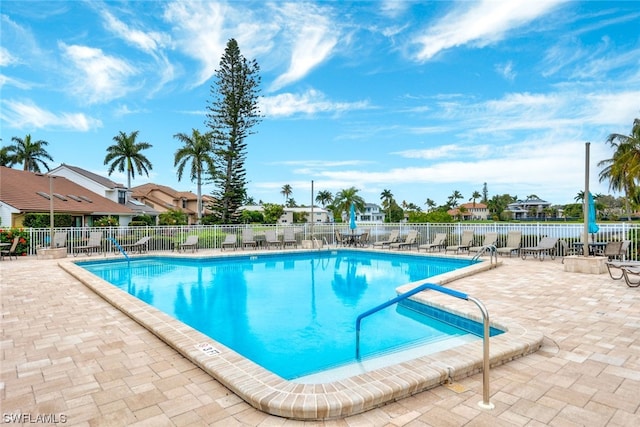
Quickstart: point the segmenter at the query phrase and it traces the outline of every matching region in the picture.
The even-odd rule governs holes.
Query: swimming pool
[[[328,420],[353,415],[440,385],[444,383],[481,372],[483,363],[483,342],[479,340],[425,355],[417,354],[411,359],[398,359],[394,353],[390,364],[363,372],[352,370],[352,377],[327,381],[315,381],[313,375],[307,376],[308,381],[289,381],[256,364],[234,351],[111,284],[76,264],[77,260],[59,260],[59,266],[108,302],[140,324],[255,408],[270,414],[288,418],[306,420]],[[495,366],[536,351],[541,347],[543,338],[541,333],[523,327],[511,321],[497,321],[493,318],[490,323],[506,332],[491,339],[491,365]],[[491,269],[489,262],[482,262],[432,277],[429,281],[438,284],[444,284],[465,276]],[[446,307],[434,300],[432,292],[423,292],[414,296],[423,306]],[[466,307],[445,308],[472,320],[477,317],[477,307]],[[216,257],[236,256],[215,251],[210,254]],[[179,254],[183,259],[194,258],[192,254]],[[407,284],[399,289],[413,288],[417,284]],[[430,255],[411,253],[411,256],[426,257]],[[303,250],[288,250],[283,252],[306,252]],[[368,333],[367,325],[363,325],[363,333]],[[251,252],[259,256],[267,253]],[[119,262],[114,256],[109,255],[114,261]],[[196,258],[201,259],[203,252]]]
[[[289,380],[385,354],[392,351],[430,343],[451,346],[479,339],[470,323],[466,328],[445,320],[445,313],[422,312],[405,303],[385,309],[366,319],[356,358],[355,321],[358,315],[394,297],[398,286],[455,270],[476,263],[470,259],[430,258],[372,252],[335,251],[234,256],[234,257],[193,259],[150,257],[118,262],[89,261],[78,264],[121,289],[227,346],[267,369]]]

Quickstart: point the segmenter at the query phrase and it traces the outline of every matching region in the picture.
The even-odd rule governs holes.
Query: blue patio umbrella
[[[350,207],[350,222],[349,226],[352,231],[356,229],[357,228],[356,221],[355,217],[356,217],[355,205],[353,202]]]
[[[596,214],[595,203],[592,195],[589,191],[588,196],[588,233],[594,234],[599,231],[599,227],[596,223]]]

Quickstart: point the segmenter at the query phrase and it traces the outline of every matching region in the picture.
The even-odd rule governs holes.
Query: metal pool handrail
[[[484,252],[489,252],[490,256],[490,268],[497,267],[498,263],[497,252],[497,247],[494,245],[485,245],[480,248],[480,249],[472,258],[473,261],[478,260],[482,254],[486,253]],[[494,256],[495,258],[495,265],[494,262]]]
[[[360,351],[359,347],[361,323],[362,319],[400,301],[408,298],[424,290],[430,289],[460,299],[470,301],[477,305],[482,313],[483,321],[483,400],[478,405],[485,409],[493,409],[494,405],[490,401],[490,381],[489,376],[490,362],[489,339],[490,335],[489,316],[487,309],[479,300],[464,293],[433,284],[429,283],[425,283],[384,303],[381,304],[359,315],[356,320],[356,358],[360,359]]]
[[[127,260],[128,262],[129,260],[129,258],[127,253],[126,252],[117,241],[115,238],[111,237],[110,239],[114,245],[124,256]]]

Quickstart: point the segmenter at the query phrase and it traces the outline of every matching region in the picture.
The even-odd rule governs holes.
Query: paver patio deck
[[[49,416],[67,426],[169,426],[173,425],[274,426],[312,425],[317,426],[539,426],[640,426],[640,290],[611,279],[607,274],[591,275],[564,272],[561,261],[503,258],[500,268],[455,281],[448,286],[478,298],[485,304],[493,320],[508,319],[545,334],[543,348],[536,353],[491,369],[491,400],[496,409],[483,411],[477,404],[482,398],[482,374],[463,379],[449,387],[439,387],[352,417],[328,421],[303,422],[275,417],[256,410],[130,318],[120,312],[57,266],[57,260],[38,260],[34,257],[21,257],[17,260],[0,262],[2,321],[0,391],[3,424],[15,421],[20,413],[25,426]],[[464,303],[442,299],[448,305]]]

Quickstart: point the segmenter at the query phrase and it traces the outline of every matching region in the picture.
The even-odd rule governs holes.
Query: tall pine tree
[[[258,105],[259,86],[261,81],[259,74],[259,67],[256,60],[249,61],[243,57],[235,39],[230,39],[220,62],[220,66],[216,73],[216,81],[211,87],[210,91],[212,99],[208,104],[206,125],[211,128],[214,139],[214,152],[216,164],[214,180],[216,187],[213,194],[215,200],[211,208],[220,223],[234,223],[239,221],[240,217],[238,210],[246,196],[246,171],[244,165],[247,153],[246,137],[254,133],[251,129],[262,120]]]

